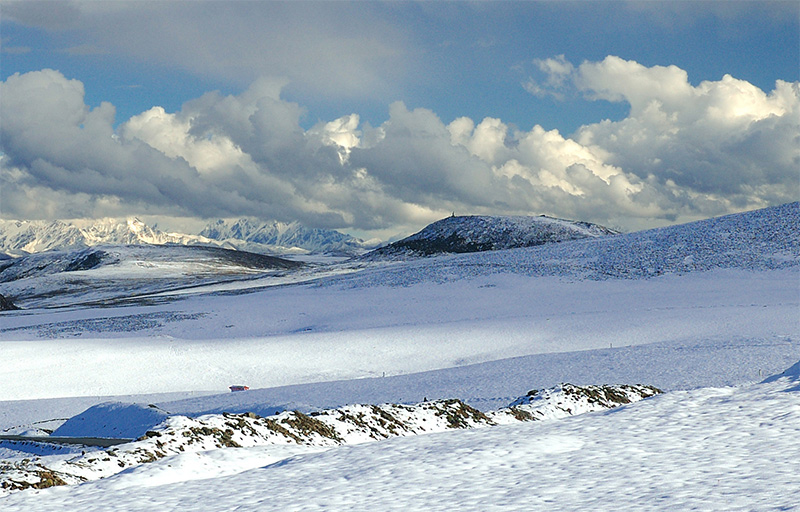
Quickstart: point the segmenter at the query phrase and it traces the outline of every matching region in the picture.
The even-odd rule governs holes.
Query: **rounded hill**
[[[421,231],[408,237],[368,253],[365,257],[369,259],[397,258],[435,255],[443,253],[467,253],[537,246],[552,243],[618,234],[616,231],[594,224],[543,216],[454,216],[440,220],[429,225]]]

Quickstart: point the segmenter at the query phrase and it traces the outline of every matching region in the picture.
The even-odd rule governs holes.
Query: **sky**
[[[36,1],[0,1],[0,218],[32,220],[139,216],[167,229],[198,230],[210,219],[246,217],[301,223],[385,240],[411,233],[446,215],[546,215],[595,222],[627,232],[800,200],[800,2],[677,2],[484,2]]]

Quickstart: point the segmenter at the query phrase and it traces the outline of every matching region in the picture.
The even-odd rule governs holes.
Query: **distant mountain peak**
[[[137,217],[107,218],[90,221],[34,221],[0,220],[0,253],[18,256],[52,250],[66,250],[81,249],[102,245],[161,245],[168,244],[213,246],[259,253],[281,255],[315,253],[353,256],[362,253],[369,248],[363,241],[337,231],[307,228],[296,222],[260,221],[248,218],[242,218],[232,222],[221,219],[209,223],[200,234],[189,234],[166,232],[148,225]]]
[[[135,233],[139,233],[148,228],[143,221],[136,217],[131,217],[127,219],[127,225],[130,230]]]
[[[240,248],[262,253],[266,247],[277,253],[300,252],[337,254],[350,256],[360,254],[370,247],[362,240],[334,230],[304,227],[300,222],[261,221],[246,217],[231,221],[219,220],[210,223],[200,232],[200,236],[221,242],[225,242]]]

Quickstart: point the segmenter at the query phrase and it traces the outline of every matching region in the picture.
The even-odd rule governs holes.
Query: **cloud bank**
[[[3,119],[0,135],[2,142],[0,213],[4,218],[73,218],[137,214],[207,218],[249,216],[287,221],[298,220],[310,226],[386,234],[416,229],[453,211],[462,214],[547,214],[590,221],[630,230],[678,222],[797,200],[800,163],[800,84],[780,81],[768,92],[730,76],[692,86],[686,72],[674,66],[646,66],[611,55],[601,61],[573,65],[561,57],[536,62],[544,78],[525,85],[536,94],[581,94],[593,101],[625,102],[631,109],[624,119],[584,125],[569,137],[537,125],[525,132],[492,117],[477,121],[464,116],[446,124],[431,109],[410,109],[400,101],[390,106],[388,119],[376,128],[362,123],[356,113],[304,130],[300,125],[304,107],[281,98],[286,79],[258,78],[242,94],[226,96],[213,92],[185,103],[178,113],[155,106],[114,128],[114,107],[106,102],[93,109],[85,104],[83,84],[51,69],[11,76],[0,85]]]

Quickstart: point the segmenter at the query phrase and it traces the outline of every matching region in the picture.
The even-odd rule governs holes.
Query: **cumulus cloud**
[[[78,217],[105,216],[119,204],[126,205],[129,213],[214,217],[249,216],[290,221],[297,220],[319,227],[375,229],[408,219],[418,222],[421,208],[385,194],[381,185],[364,170],[345,165],[342,155],[358,141],[357,117],[350,116],[304,131],[299,125],[302,107],[280,99],[281,80],[259,80],[238,96],[225,96],[213,92],[186,103],[180,112],[170,113],[157,106],[132,118],[113,130],[114,109],[108,102],[92,110],[85,104],[83,84],[52,70],[12,75],[0,87],[3,116],[2,129],[2,214],[6,217]],[[34,200],[43,202],[35,214],[25,206]],[[429,213],[423,220],[437,218]]]
[[[237,96],[209,93],[188,102],[176,113],[155,106],[114,128],[114,107],[106,102],[93,109],[85,105],[83,84],[52,70],[13,75],[0,85],[2,106],[0,212],[5,217],[90,217],[125,214],[184,216],[200,218],[246,216],[300,221],[313,226],[386,234],[416,229],[453,211],[462,214],[549,214],[631,229],[684,221],[798,199],[797,170],[800,165],[800,85],[779,81],[770,93],[732,77],[690,85],[686,72],[674,66],[650,67],[615,57],[573,66],[562,57],[540,62],[540,70],[551,75],[541,86],[566,90],[568,86],[594,100],[627,102],[631,113],[622,120],[585,125],[570,137],[537,125],[525,132],[493,117],[478,121],[463,117],[446,124],[433,111],[396,102],[390,106],[388,119],[378,127],[362,125],[357,113],[320,123],[308,130],[301,128],[302,106],[281,98],[286,79],[261,78]]]
[[[197,171],[188,165],[168,160],[161,152],[145,144],[126,144],[116,138],[112,126],[115,112],[112,104],[104,103],[91,110],[84,103],[83,86],[79,81],[66,79],[57,71],[45,71],[11,75],[2,87],[3,124],[1,133],[5,164],[26,171],[27,182],[44,184],[50,188],[68,190],[97,195],[120,195],[155,205],[184,205],[196,200],[203,200],[209,193],[196,186]]]
[[[606,152],[606,160],[625,169],[643,179],[651,179],[662,185],[673,183],[689,194],[700,195],[739,207],[759,206],[798,199],[798,171],[800,164],[800,84],[777,81],[774,91],[767,93],[747,82],[725,75],[718,81],[705,81],[696,86],[690,85],[686,72],[674,66],[649,68],[617,57],[608,57],[601,62],[580,64],[574,77],[577,87],[591,96],[612,101],[624,101],[631,105],[630,115],[619,122],[603,122],[584,126],[575,134],[575,140],[585,146],[601,148]]]

